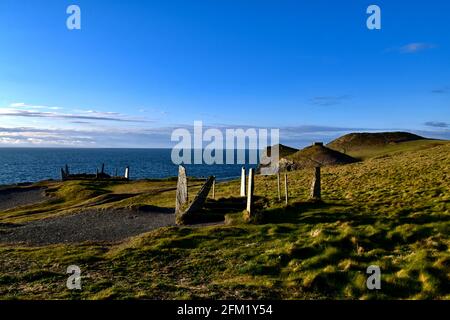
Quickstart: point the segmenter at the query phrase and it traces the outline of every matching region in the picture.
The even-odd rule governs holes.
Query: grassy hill
[[[378,133],[353,133],[347,134],[334,140],[328,144],[329,147],[337,150],[348,151],[357,150],[361,148],[372,146],[383,146],[409,141],[424,140],[425,138],[411,133],[405,132],[380,132]]]
[[[319,299],[450,299],[450,143],[442,142],[424,149],[398,150],[360,162],[339,166],[323,167],[322,172],[323,203],[307,202],[312,174],[311,169],[288,172],[290,201],[288,206],[278,201],[275,176],[256,176],[255,189],[260,220],[253,224],[243,223],[241,208],[226,207],[226,225],[162,228],[116,243],[98,243],[64,244],[36,247],[22,245],[0,244],[0,296],[4,299],[108,299],[172,299],[179,298],[250,299],[254,298]],[[77,212],[81,207],[102,208],[136,207],[148,205],[172,207],[175,198],[174,181],[136,181],[128,183],[110,183],[52,182],[48,191],[58,197],[47,203],[0,212],[0,223],[19,223]],[[212,210],[222,203],[234,203],[239,195],[239,181],[232,181],[216,185],[216,200],[209,201],[207,210]],[[67,278],[66,269],[70,264],[80,265],[83,278],[81,291],[68,291],[65,286]],[[381,268],[382,290],[369,291],[366,286],[366,268],[376,264]]]
[[[278,144],[279,152],[279,158],[283,158],[288,156],[300,150],[298,149],[281,144]],[[276,146],[275,144],[275,146],[271,146],[266,148],[266,152],[265,154],[270,157],[271,155],[271,149]]]
[[[445,143],[444,141],[429,139],[407,132],[383,132],[379,133],[351,133],[338,138],[327,144],[327,147],[359,159],[367,159],[373,157],[387,155],[396,152],[419,150],[424,149]]]
[[[285,157],[280,163],[281,168],[286,168],[290,170],[294,170],[314,167],[316,166],[339,165],[353,163],[358,161],[350,156],[335,150],[326,147],[322,145],[316,145],[316,144],[298,151]]]

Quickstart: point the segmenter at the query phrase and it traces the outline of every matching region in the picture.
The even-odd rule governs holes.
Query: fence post
[[[288,205],[289,196],[288,193],[288,176],[286,172],[284,178],[285,190],[285,204]]]
[[[316,200],[320,200],[321,198],[321,175],[320,171],[321,171],[320,167],[315,167],[314,175],[311,187],[311,193],[310,195],[311,199]]]
[[[280,177],[280,173],[278,170],[277,175],[277,187],[278,197],[278,201],[281,201],[281,184]]]
[[[249,171],[248,180],[247,199],[247,208],[248,216],[251,217],[252,213],[253,205],[253,201],[254,183],[254,169],[250,168]]]
[[[246,180],[245,182],[246,176],[246,171],[245,167],[242,167],[241,172],[241,180],[240,195],[241,197],[245,197],[246,195]]]

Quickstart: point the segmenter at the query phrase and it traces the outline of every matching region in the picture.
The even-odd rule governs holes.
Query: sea
[[[6,185],[39,181],[51,179],[61,179],[61,168],[67,164],[71,173],[95,173],[97,169],[101,170],[101,166],[105,163],[105,172],[111,175],[116,175],[124,176],[125,167],[130,166],[130,179],[150,179],[174,177],[178,175],[178,165],[173,163],[171,157],[172,149],[89,149],[45,148],[0,148],[0,185]],[[219,180],[228,180],[239,177],[243,166],[249,168],[258,166],[249,164],[249,151],[247,150],[244,164],[238,164],[236,160],[234,164],[189,164],[185,165],[188,176],[201,178],[205,178],[213,175]],[[224,155],[232,150],[224,150],[220,153]],[[238,152],[234,152],[236,159]]]

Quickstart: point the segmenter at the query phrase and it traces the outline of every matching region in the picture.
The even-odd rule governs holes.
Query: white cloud
[[[73,146],[84,147],[95,144],[95,142],[92,138],[81,135],[69,135],[64,131],[41,130],[32,128],[11,128],[13,129],[0,128],[0,145],[33,146]]]
[[[51,109],[55,107],[37,106],[33,106],[22,103],[15,103],[6,108],[0,108],[0,117],[5,116],[11,117],[32,118],[49,118],[71,120],[98,121],[127,122],[132,122],[136,123],[141,122],[143,123],[152,121],[142,118],[136,118],[114,112],[103,112],[91,110],[87,110],[83,112],[73,113],[66,113],[43,110],[37,110],[40,109]]]
[[[110,116],[114,115],[119,116],[123,116],[123,114],[116,112],[107,112],[92,110],[81,110],[82,113],[93,114],[97,115]]]
[[[55,146],[63,147],[67,146],[82,147],[151,148],[163,148],[172,147],[175,143],[170,138],[173,131],[178,128],[184,128],[193,133],[193,125],[175,125],[173,126],[141,128],[136,127],[130,128],[123,128],[114,127],[104,128],[97,126],[91,129],[74,129],[23,127],[0,127],[0,146],[46,146],[50,147]],[[436,127],[435,130],[420,131],[401,128],[393,128],[387,129],[321,126],[317,125],[300,125],[289,127],[280,127],[280,142],[295,147],[303,147],[315,141],[322,141],[327,143],[338,137],[351,132],[407,131],[431,138],[450,139],[450,129],[443,127]],[[244,130],[253,126],[239,125],[234,126],[223,124],[217,124],[213,126],[204,124],[203,131],[215,127],[223,132],[227,129],[243,128]],[[261,126],[254,129],[263,129]]]
[[[410,54],[415,53],[426,50],[433,49],[437,47],[438,46],[432,43],[418,42],[413,42],[415,43],[410,43],[399,47],[395,47],[389,48],[384,51],[389,52],[398,52],[404,54]]]
[[[56,110],[60,110],[63,108],[59,107],[54,107],[39,105],[32,105],[21,102],[16,102],[18,103],[11,103],[9,106],[9,108],[17,108],[36,109],[41,109]]]

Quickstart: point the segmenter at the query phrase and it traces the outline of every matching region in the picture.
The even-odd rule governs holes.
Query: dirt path
[[[120,210],[88,210],[72,215],[30,222],[22,225],[6,224],[8,225],[0,225],[0,243],[23,243],[35,245],[43,245],[63,243],[75,243],[87,241],[118,241],[133,236],[161,227],[175,225],[175,216],[172,210],[161,209],[156,212],[145,212],[122,209]]]
[[[11,209],[22,206],[34,204],[45,201],[47,199],[44,193],[45,188],[10,188],[6,189],[0,190],[0,211],[3,211]]]

